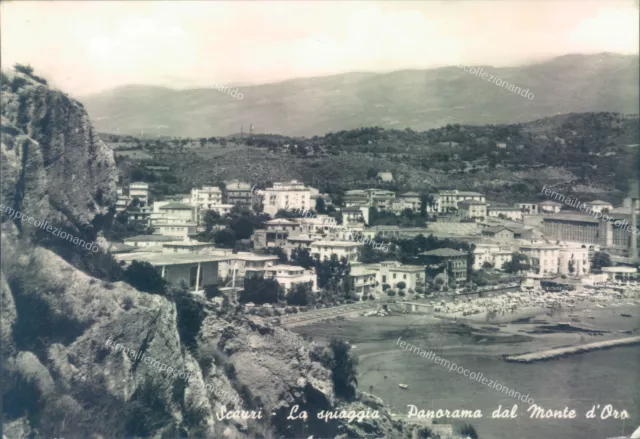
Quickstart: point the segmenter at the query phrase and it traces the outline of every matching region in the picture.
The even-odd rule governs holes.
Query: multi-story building
[[[148,183],[142,182],[133,182],[135,183],[130,183],[129,188],[129,198],[132,200],[137,198],[140,202],[140,206],[147,206],[150,200],[149,197],[149,187]]]
[[[126,210],[129,205],[131,201],[130,197],[127,195],[125,195],[122,187],[117,187],[117,191],[116,212],[118,213],[123,211]]]
[[[336,255],[338,259],[345,257],[348,262],[355,262],[359,261],[361,250],[364,244],[352,241],[316,241],[310,244],[311,250],[311,255],[319,260],[330,259],[332,255]]]
[[[133,237],[129,237],[124,239],[125,244],[135,247],[142,248],[156,246],[161,246],[167,243],[178,242],[182,240],[176,237],[153,234],[154,235],[138,235]]]
[[[457,214],[461,217],[465,219],[471,219],[469,218],[479,219],[483,220],[487,215],[487,204],[483,202],[470,200],[471,201],[463,201],[458,203],[458,209]]]
[[[427,271],[433,275],[444,272],[448,274],[449,270],[453,275],[453,277],[457,284],[466,283],[467,279],[467,254],[457,250],[449,248],[441,248],[419,254],[418,258],[427,266]]]
[[[313,291],[317,291],[317,276],[313,270],[306,270],[300,266],[284,265],[285,264],[267,267],[265,271],[265,278],[274,279],[287,291],[288,291],[297,284],[311,283]]]
[[[221,264],[219,273],[222,279],[233,279],[235,274],[235,285],[241,285],[240,279],[247,277],[256,277],[263,278],[267,269],[277,264],[278,260],[278,256],[274,255],[261,255],[248,252],[240,252],[236,253],[227,254],[229,259],[227,263]]]
[[[299,209],[303,211],[309,210],[315,207],[311,203],[311,190],[302,183],[295,180],[288,182],[278,182],[273,184],[273,187],[265,189],[263,201],[264,207],[264,213],[274,216],[280,210],[290,210]]]
[[[369,220],[369,207],[353,206],[355,207],[346,207],[341,210],[343,224],[356,223],[368,224]]]
[[[527,245],[520,245],[519,250],[520,252],[528,257],[531,265],[531,270],[534,274],[545,275],[553,275],[558,273],[559,263],[559,256],[560,248],[559,246],[544,244],[531,244]]]
[[[380,285],[388,284],[393,288],[398,288],[398,283],[404,282],[405,286],[404,290],[415,289],[423,286],[426,278],[424,266],[412,265],[406,265],[396,261],[385,261],[378,264],[377,279]]]
[[[376,282],[377,271],[364,266],[355,265],[350,268],[349,279],[351,291],[361,297],[369,294],[375,290],[377,281]]]
[[[191,191],[191,205],[195,207],[199,211],[210,210],[212,206],[222,204],[222,192],[220,188],[216,186],[206,186],[199,188],[193,188]]]
[[[395,199],[395,192],[382,189],[376,189],[372,188],[370,189],[365,189],[364,191],[368,197],[368,203],[369,207],[374,207],[379,210],[391,211],[392,204]]]
[[[507,219],[514,221],[522,221],[523,219],[524,213],[522,209],[518,207],[489,206],[487,210],[487,217],[493,217]]]
[[[554,215],[545,216],[543,219],[543,234],[549,239],[564,242],[606,246],[606,223],[601,221],[590,215],[582,213],[562,213]]]
[[[452,190],[442,190],[434,194],[434,210],[438,213],[445,213],[459,209],[458,208],[458,203],[464,201],[476,201],[486,203],[486,199],[483,194],[476,192]]]
[[[225,204],[238,204],[247,206],[251,206],[256,203],[257,199],[252,193],[252,189],[251,184],[235,180],[225,182],[225,189],[223,192]]]
[[[585,247],[575,245],[571,246],[562,246],[559,251],[559,273],[561,274],[573,276],[582,276],[587,275],[590,271],[589,249],[585,246]]]
[[[515,207],[522,211],[523,215],[538,215],[539,213],[539,204],[536,202],[525,202],[523,203],[516,203]]]
[[[345,207],[355,207],[364,206],[369,207],[369,197],[365,190],[356,189],[346,191],[343,198],[343,202]]]
[[[141,207],[134,208],[130,207],[127,211],[127,222],[130,224],[136,224],[141,225],[146,227],[150,225],[151,212],[151,208],[148,206],[139,206]]]
[[[421,202],[419,193],[413,192],[407,192],[402,194],[399,194],[393,202],[393,211],[396,213],[401,213],[405,211],[403,210],[409,209],[415,212],[419,212],[421,207]]]
[[[474,260],[473,269],[478,270],[482,269],[484,264],[487,263],[491,264],[495,269],[502,269],[507,261],[511,261],[512,253],[509,249],[496,244],[484,243],[477,243],[474,250]]]
[[[255,249],[259,249],[269,247],[279,247],[283,248],[286,246],[288,237],[299,233],[299,224],[289,220],[280,218],[271,220],[264,223],[266,229],[261,229],[255,230],[251,238]]]

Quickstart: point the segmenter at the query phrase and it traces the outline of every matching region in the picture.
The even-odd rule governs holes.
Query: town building
[[[457,250],[449,248],[441,248],[419,254],[418,258],[426,266],[428,266],[427,271],[434,275],[442,272],[447,273],[451,272],[456,283],[459,284],[467,282],[467,254]]]
[[[225,186],[223,194],[224,203],[233,205],[238,204],[251,207],[259,201],[259,199],[253,195],[251,184],[235,180],[225,181]]]
[[[483,202],[470,200],[468,201],[463,201],[458,203],[458,209],[457,213],[461,218],[466,219],[477,219],[484,220],[487,215],[487,204]]]
[[[490,206],[487,210],[487,216],[492,217],[512,220],[513,221],[522,221],[523,219],[524,213],[522,209],[518,207],[494,206]]]
[[[512,253],[508,248],[492,243],[477,243],[473,251],[474,253],[474,260],[473,269],[478,270],[483,269],[484,264],[487,263],[491,264],[493,268],[499,269],[503,269],[505,263],[511,261]]]
[[[571,246],[561,246],[559,253],[559,261],[558,272],[563,275],[576,276],[586,276],[590,271],[589,248],[577,245]]]
[[[371,188],[363,190],[367,194],[368,200],[368,206],[373,207],[379,210],[387,211],[391,211],[392,207],[392,204],[395,199],[395,192],[382,189]]]
[[[131,200],[129,196],[124,194],[124,191],[122,187],[117,187],[116,191],[117,195],[116,206],[116,212],[118,213],[123,211],[126,210],[129,205],[131,201]]]
[[[137,198],[140,202],[140,206],[148,206],[150,201],[149,194],[149,187],[148,183],[144,182],[133,182],[135,183],[130,183],[129,188],[129,197],[132,201]]]
[[[142,206],[135,208],[130,206],[127,210],[127,223],[132,224],[136,224],[141,225],[147,227],[150,225],[150,220],[152,211],[149,206]]]
[[[561,211],[564,205],[560,203],[548,200],[538,203],[538,210],[540,214],[553,214],[557,213]]]
[[[265,279],[275,279],[281,287],[288,291],[297,284],[311,283],[312,291],[317,291],[317,276],[313,270],[306,270],[302,267],[298,266],[287,265],[281,264],[267,267],[265,271]]]
[[[512,244],[515,240],[524,239],[530,239],[531,233],[523,229],[517,229],[512,227],[498,226],[491,226],[483,229],[481,233],[483,237],[489,238],[496,243],[504,246],[505,245]]]
[[[349,190],[345,192],[343,198],[343,202],[345,207],[357,207],[364,206],[369,207],[369,195],[362,189],[355,189],[353,190]]]
[[[588,202],[584,203],[586,205],[586,209],[587,211],[591,210],[592,212],[599,213],[604,211],[605,212],[611,212],[613,209],[613,205],[610,203],[604,201],[598,200]]]
[[[230,259],[226,262],[221,264],[219,273],[221,278],[226,280],[230,280],[237,285],[242,285],[242,280],[246,277],[255,277],[264,278],[267,269],[278,264],[278,256],[274,255],[262,255],[249,252],[239,252],[225,255]],[[233,280],[235,274],[235,281]]]
[[[544,275],[553,275],[558,273],[559,269],[559,257],[560,247],[555,245],[543,244],[528,244],[519,246],[519,251],[528,257],[531,265],[531,272],[535,274]]]
[[[228,261],[228,257],[205,254],[181,253],[177,254],[158,252],[145,252],[143,253],[126,253],[114,255],[114,258],[127,264],[135,260],[142,262],[147,262],[159,271],[163,279],[165,279],[169,285],[176,287],[187,286],[190,292],[202,294],[205,287],[210,286],[216,286],[220,285],[222,281],[219,275],[219,264]]]
[[[434,202],[434,210],[438,213],[445,213],[454,211],[458,209],[458,203],[464,201],[476,201],[486,203],[486,199],[483,194],[476,192],[452,190],[440,190],[433,196]]]
[[[264,209],[264,213],[274,216],[280,210],[290,210],[299,209],[302,211],[306,211],[316,207],[311,205],[311,192],[310,188],[305,187],[304,183],[293,180],[289,182],[275,182],[272,187],[264,189],[264,196],[263,201]]]
[[[216,186],[204,186],[200,188],[193,188],[191,191],[191,205],[195,207],[198,210],[209,210],[212,206],[224,203],[223,202],[223,197],[222,190]]]
[[[421,203],[420,194],[416,192],[408,192],[397,195],[397,196],[393,203],[393,211],[396,213],[401,213],[408,209],[412,210],[414,212],[420,212],[421,207]]]
[[[154,234],[150,235],[139,235],[131,237],[125,238],[124,241],[125,244],[138,248],[144,248],[154,246],[160,246],[166,243],[176,242],[180,242],[182,239],[171,236],[166,236]]]
[[[350,270],[349,277],[350,287],[351,291],[360,297],[362,297],[372,293],[376,288],[376,283],[377,271],[364,266],[352,265]]]
[[[540,213],[539,210],[539,204],[536,202],[526,202],[524,203],[516,203],[515,207],[516,207],[522,211],[524,216],[525,215],[537,215]]]
[[[398,288],[398,283],[402,282],[406,285],[403,290],[408,291],[409,289],[414,290],[418,287],[423,287],[426,279],[425,266],[401,264],[399,261],[385,261],[378,264],[374,264],[378,266],[376,281],[377,280],[380,286],[387,284],[394,288]]]
[[[311,250],[311,255],[319,260],[330,259],[332,255],[336,255],[339,261],[344,256],[348,262],[358,262],[360,257],[361,250],[364,244],[352,241],[316,241],[310,244]]]
[[[369,220],[369,207],[355,206],[353,207],[346,207],[341,210],[342,218],[342,224],[346,225],[350,223],[357,223],[368,224]]]
[[[287,243],[287,238],[299,233],[299,224],[293,221],[281,218],[270,220],[264,223],[265,229],[261,229],[255,230],[251,238],[252,240],[254,249],[260,249],[268,247],[277,247],[284,248]]]

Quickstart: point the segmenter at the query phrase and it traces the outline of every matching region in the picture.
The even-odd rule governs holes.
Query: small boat
[[[588,318],[591,319],[595,319],[595,317],[591,315],[589,315]]]
[[[408,385],[400,383],[399,386],[400,388],[404,389],[408,389]]]
[[[633,316],[631,314],[623,313],[620,315],[623,317],[629,317],[629,318]]]

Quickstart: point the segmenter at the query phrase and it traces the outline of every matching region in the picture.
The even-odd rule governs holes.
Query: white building
[[[304,283],[312,283],[312,291],[317,291],[317,276],[313,270],[306,270],[302,267],[289,265],[275,265],[266,268],[265,273],[265,279],[268,278],[277,280],[278,284],[283,287],[287,291],[291,289],[294,285]]]
[[[559,251],[559,273],[562,274],[572,276],[584,276],[590,273],[591,266],[590,268],[589,252],[588,248],[574,245],[572,246],[562,247]]]
[[[392,208],[393,212],[399,214],[403,213],[406,209],[410,209],[414,212],[419,212],[421,205],[420,195],[415,192],[407,192],[402,194],[397,195],[396,199],[392,203]]]
[[[215,186],[205,186],[200,188],[193,188],[191,191],[191,204],[201,210],[208,210],[214,205],[222,204],[222,199],[223,195],[222,191],[219,187]]]
[[[376,288],[377,279],[376,278],[377,273],[376,270],[363,266],[355,265],[351,267],[349,277],[351,291],[361,297],[372,293]]]
[[[458,203],[464,201],[476,201],[486,203],[486,199],[483,194],[476,192],[452,190],[439,190],[434,196],[434,208],[437,213],[445,213],[453,209],[458,210]]]
[[[519,245],[520,252],[528,256],[531,264],[531,271],[536,274],[545,275],[557,274],[559,266],[559,257],[560,247],[558,246],[542,244],[531,244],[527,245]]]
[[[344,256],[348,262],[355,262],[359,261],[361,250],[364,244],[352,241],[317,241],[312,243],[311,244],[311,255],[320,260],[329,259],[335,254],[339,260]]]
[[[142,182],[134,182],[129,185],[129,198],[132,200],[136,198],[140,200],[141,206],[147,206],[149,203],[149,187],[148,183]]]
[[[604,201],[598,200],[594,200],[594,201],[583,203],[587,206],[585,210],[590,210],[597,213],[601,212],[604,210],[611,212],[613,209],[613,205],[610,203]]]
[[[369,223],[369,208],[365,206],[355,206],[351,207],[346,207],[341,210],[342,218],[342,224],[346,225],[350,223],[361,223],[365,225]]]
[[[133,237],[129,237],[124,239],[125,244],[135,247],[142,248],[150,247],[155,246],[161,246],[166,243],[179,242],[182,240],[179,238],[169,236],[165,236],[153,234],[154,235],[138,235]]]
[[[556,202],[548,200],[546,201],[540,202],[538,205],[539,209],[538,209],[540,214],[552,214],[560,212],[562,210],[563,204],[561,203]]]
[[[484,243],[479,243],[475,245],[474,254],[474,262],[473,269],[478,270],[482,269],[484,263],[487,262],[497,269],[502,269],[505,263],[511,261],[512,253],[509,249],[496,244]]]
[[[311,192],[310,188],[305,187],[304,183],[293,180],[289,182],[280,182],[274,183],[272,187],[265,189],[263,201],[264,207],[264,212],[274,217],[279,210],[290,210],[299,209],[306,211],[316,207],[311,204]]]
[[[124,195],[123,188],[119,187],[117,187],[117,191],[116,212],[118,213],[124,211],[129,205],[131,201],[130,197],[128,195]]]
[[[470,200],[468,201],[462,201],[458,203],[458,209],[457,214],[461,217],[465,219],[483,219],[487,217],[487,204],[483,202]]]
[[[424,285],[426,275],[424,266],[406,265],[396,261],[385,261],[378,264],[366,265],[365,267],[377,267],[376,274],[376,279],[380,286],[387,284],[396,289],[399,282],[405,282],[404,292],[410,289],[414,290]]]
[[[522,221],[524,216],[523,210],[521,208],[515,207],[489,206],[487,210],[487,216],[490,217],[503,218],[508,219],[514,221]]]

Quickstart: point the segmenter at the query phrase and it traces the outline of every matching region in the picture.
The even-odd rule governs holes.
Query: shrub
[[[390,287],[390,285],[385,283],[385,284],[382,285],[383,291],[385,291],[389,289]]]
[[[172,289],[170,292],[171,297],[176,305],[177,315],[177,323],[178,331],[182,344],[191,350],[194,350],[196,346],[196,338],[200,330],[206,314],[196,297],[184,289]]]
[[[397,283],[396,286],[398,289],[403,290],[406,288],[406,283],[402,281],[401,281]]]
[[[140,291],[156,294],[164,294],[166,291],[167,282],[161,276],[161,274],[149,263],[134,260],[124,272],[123,280]]]
[[[387,295],[390,297],[394,297],[396,295],[396,291],[391,289],[387,291]]]
[[[208,285],[204,287],[205,297],[210,300],[216,297],[220,297],[222,294],[219,288],[215,285]]]

